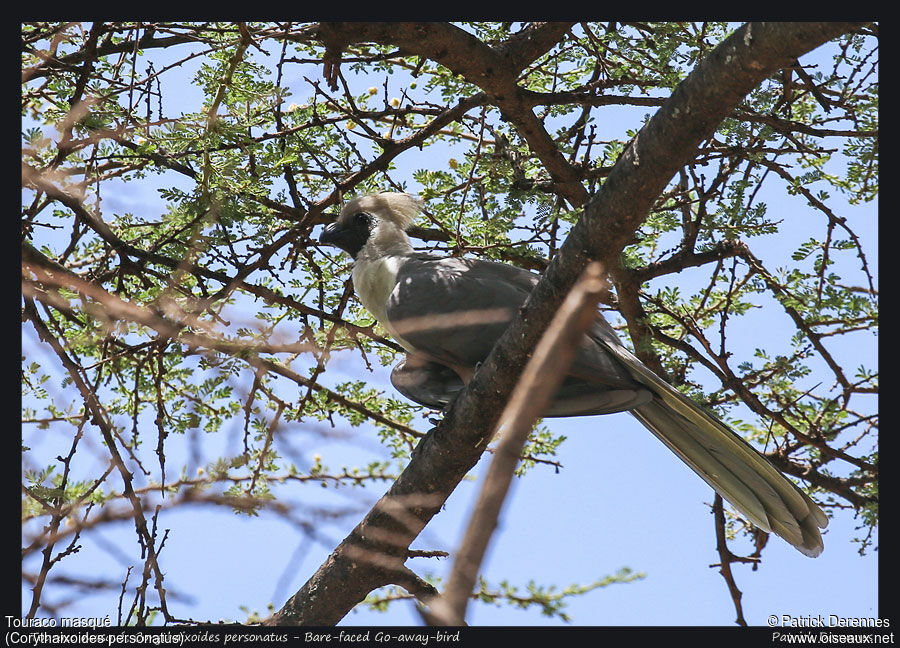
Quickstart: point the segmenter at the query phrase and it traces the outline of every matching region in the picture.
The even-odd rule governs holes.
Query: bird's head
[[[385,192],[354,198],[345,205],[336,221],[326,226],[319,238],[321,243],[339,247],[356,259],[366,245],[377,247],[379,252],[384,253],[398,246],[404,249],[411,248],[405,232],[421,208],[420,200],[410,194]]]

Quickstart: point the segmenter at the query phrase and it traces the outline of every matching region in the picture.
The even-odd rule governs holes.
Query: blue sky
[[[566,611],[577,625],[730,625],[736,616],[723,578],[709,566],[718,560],[710,508],[713,492],[630,415],[620,415],[547,421],[552,431],[568,436],[559,453],[562,471],[539,465],[515,483],[484,565],[484,577],[493,585],[504,579],[524,591],[530,579],[541,586],[586,584],[627,567],[646,576],[632,583],[611,585],[569,600]],[[264,513],[255,519],[197,506],[161,514],[161,527],[171,529],[161,558],[170,593],[189,592],[193,601],[169,601],[179,618],[244,620],[242,606],[263,613],[270,602],[278,607],[304,583],[389,485],[383,482],[368,489],[323,490],[317,486],[291,486],[286,498],[309,505],[328,502],[352,509],[343,520],[322,520],[316,530],[324,541],[316,544],[278,516]],[[745,565],[733,566],[748,623],[762,626],[769,615],[877,616],[877,552],[858,556],[852,514],[836,515],[825,536],[826,551],[817,559],[808,559],[773,535],[757,572]],[[324,424],[305,423],[285,430],[285,438],[302,462],[319,453],[333,469],[389,457],[369,426],[331,430]],[[123,522],[86,535],[83,550],[63,569],[82,576],[121,580],[128,564],[139,565],[132,526]],[[487,460],[486,456],[413,546],[453,552],[462,536]],[[119,194],[106,192],[106,210],[142,210],[150,218],[164,207],[153,186],[169,184],[171,178],[150,176]],[[808,224],[790,217],[804,207],[797,197],[767,195],[770,211],[785,214],[784,235],[765,250],[775,260],[808,237]],[[559,624],[535,612],[473,603],[468,621],[475,625]],[[391,394],[385,367],[368,374],[355,354],[345,353],[331,360],[327,384],[358,376]],[[343,620],[348,625],[415,624],[420,622],[410,602],[395,602],[385,614],[358,609]],[[198,109],[201,93],[189,83],[190,65],[185,65],[164,89],[165,102],[179,102],[185,112]],[[46,466],[68,441],[69,429],[52,427],[44,434],[30,435],[29,444]],[[116,592],[105,596],[84,594],[67,610],[71,615],[96,616],[114,611]],[[853,210],[854,223],[868,239],[870,264],[877,266],[875,204]],[[401,157],[392,177],[415,188],[410,176],[415,168],[436,163],[434,149]],[[235,454],[240,434],[227,430],[219,435],[198,440],[209,453]],[[617,134],[640,125],[641,112],[620,113],[603,112],[604,123]],[[190,439],[168,439],[170,472],[183,463],[191,469]],[[29,358],[55,366],[53,355],[23,327],[23,353]],[[875,367],[875,340],[868,338],[837,352],[849,363],[866,356]],[[420,574],[447,575],[451,560],[415,559],[408,564]],[[785,321],[764,332],[773,341],[791,334]],[[360,87],[382,87],[383,75],[353,79]],[[759,331],[749,326],[746,346],[759,345]],[[297,73],[298,93],[303,74],[319,75],[320,67],[312,66]],[[400,96],[403,81],[391,77],[390,92]],[[23,588],[23,605],[27,608],[31,593]],[[306,99],[301,93],[287,101]],[[169,103],[166,112],[179,114]]]

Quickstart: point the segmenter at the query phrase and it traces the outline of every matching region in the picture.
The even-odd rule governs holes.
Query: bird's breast
[[[409,348],[408,344],[393,330],[388,319],[386,311],[388,300],[397,282],[397,276],[405,259],[395,256],[387,256],[376,259],[359,258],[355,263],[352,273],[355,293],[363,305],[376,320],[403,346]]]

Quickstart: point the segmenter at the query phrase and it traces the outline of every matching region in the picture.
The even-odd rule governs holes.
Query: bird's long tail
[[[653,400],[632,410],[632,414],[637,418],[717,492],[752,522],[763,530],[776,533],[804,554],[813,557],[819,555],[824,547],[819,529],[827,526],[828,518],[808,496],[782,474],[759,452],[725,425],[661,379],[622,347],[611,349],[628,368],[634,377],[653,391],[656,396]]]

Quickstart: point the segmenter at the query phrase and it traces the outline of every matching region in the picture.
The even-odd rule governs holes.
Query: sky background
[[[732,625],[736,614],[724,580],[711,565],[718,561],[711,513],[712,491],[629,414],[545,421],[552,431],[569,437],[559,450],[560,471],[539,465],[514,484],[482,570],[492,587],[504,579],[524,593],[529,582],[560,589],[572,584],[588,584],[627,567],[645,577],[569,598],[565,611],[576,625]],[[327,489],[293,485],[289,498],[307,505],[334,504],[351,509],[344,519],[320,521],[316,543],[278,515],[264,512],[255,518],[194,506],[160,514],[161,528],[171,529],[160,559],[168,584],[170,611],[182,618],[244,621],[247,610],[265,614],[269,602],[279,608],[308,579],[390,484],[381,482],[364,489]],[[816,559],[807,558],[773,535],[756,572],[748,564],[731,566],[743,597],[744,616],[751,625],[764,625],[769,615],[865,617],[878,616],[877,551],[859,556],[853,514],[839,513],[825,532],[825,552]],[[330,428],[327,424],[305,423],[282,428],[282,441],[302,469],[318,453],[333,470],[389,457],[370,426]],[[86,533],[79,556],[58,568],[62,572],[120,582],[129,564],[138,569],[133,526],[125,521]],[[454,551],[462,537],[489,458],[487,454],[414,544],[417,549]],[[803,218],[814,218],[798,198],[774,193],[764,196],[771,213],[784,215],[783,233],[764,250],[772,258],[785,257],[811,234]],[[132,211],[158,217],[163,204],[155,189],[175,183],[169,173],[105,192],[104,212]],[[216,436],[168,439],[167,471],[185,464],[193,472],[191,443],[201,443],[207,456],[239,453],[240,422]],[[559,619],[540,616],[539,611],[472,603],[467,621],[474,625],[559,625]],[[200,90],[191,86],[192,66],[187,64],[162,79],[167,114],[197,110],[203,98]],[[368,374],[355,353],[343,352],[331,359],[323,384],[361,377],[390,395],[389,366]],[[421,623],[411,602],[401,600],[382,613],[359,608],[342,620],[342,625],[404,625]],[[872,203],[839,212],[852,217],[873,267],[877,267],[877,206]],[[71,428],[51,426],[44,434],[29,433],[29,445],[46,466],[70,441]],[[791,335],[790,323],[773,312],[764,330],[747,320],[745,350]],[[82,593],[66,612],[69,616],[102,616],[115,611],[117,592],[102,594]],[[424,154],[401,156],[392,177],[416,189],[411,173],[418,167],[444,164],[438,148],[426,148]],[[858,339],[834,350],[847,364],[877,366],[875,339]],[[641,125],[641,110],[603,110],[601,122],[613,137]],[[23,356],[53,367],[58,361],[27,325],[23,329]],[[407,564],[419,574],[448,575],[452,560],[414,559]],[[319,65],[294,70],[298,94],[287,101],[304,102],[303,75],[321,75]],[[360,87],[383,87],[383,74],[351,79]],[[703,279],[703,268],[678,277],[686,285]],[[403,79],[390,78],[391,96],[401,95]],[[738,541],[731,549],[748,554],[752,549]],[[153,53],[159,70],[168,53]],[[31,593],[23,586],[23,607],[29,607]],[[60,388],[57,398],[71,398]]]

